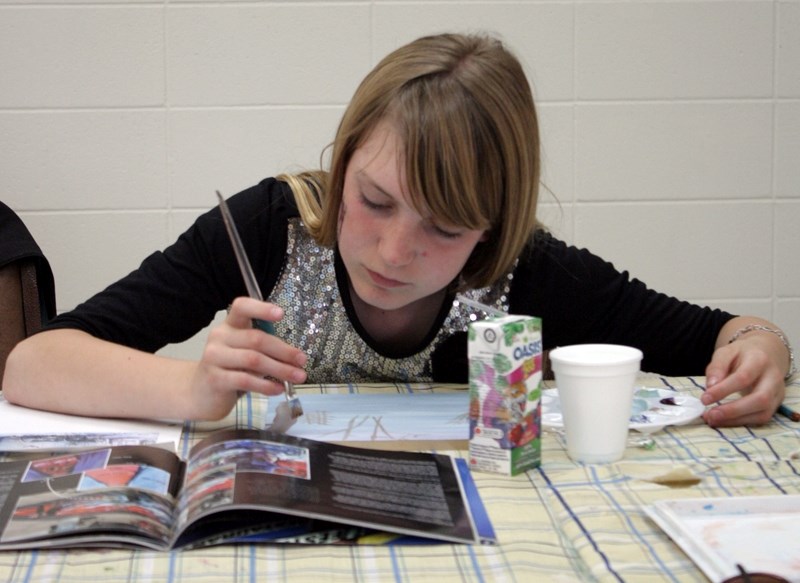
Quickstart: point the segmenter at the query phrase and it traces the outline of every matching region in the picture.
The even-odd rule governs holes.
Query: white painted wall
[[[800,0],[546,1],[257,1],[0,0],[0,199],[20,212],[52,262],[57,280],[59,310],[65,310],[134,268],[149,251],[166,246],[201,212],[214,205],[214,188],[230,194],[278,172],[316,165],[355,86],[377,60],[392,49],[422,34],[447,30],[492,30],[502,35],[527,66],[539,103],[543,129],[545,182],[554,195],[543,195],[542,215],[556,233],[607,258],[659,290],[705,304],[778,321],[800,345]],[[196,357],[200,344],[196,339],[169,352]]]

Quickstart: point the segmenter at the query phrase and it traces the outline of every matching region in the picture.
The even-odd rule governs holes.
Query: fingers
[[[746,384],[745,380],[729,376],[731,371],[735,369],[737,353],[731,346],[724,346],[715,351],[711,361],[706,368],[706,390],[701,399],[704,405],[709,405],[718,402],[728,396],[742,389]]]
[[[283,383],[277,380],[253,374],[245,371],[232,369],[216,368],[213,375],[209,375],[207,382],[210,390],[235,395],[237,399],[239,394],[245,392],[251,392],[263,394],[268,396],[279,394],[284,390]]]
[[[234,354],[226,354],[225,366],[236,368],[297,383],[305,382],[306,376],[302,368],[306,365],[307,357],[301,350],[266,332],[263,328],[259,329],[253,327],[253,320],[272,322],[280,320],[283,316],[283,310],[275,305],[244,297],[235,299],[225,322],[230,328],[220,327],[218,342],[222,346],[240,350]]]
[[[224,321],[210,331],[203,353],[190,382],[192,419],[217,419],[227,414],[243,392],[253,392],[268,395],[280,394],[284,389],[283,382],[302,383],[306,381],[307,376],[303,368],[307,362],[307,356],[299,349],[286,343],[279,337],[253,327],[253,321],[276,322],[283,318],[283,312],[278,306],[250,298],[243,297],[235,299]]]
[[[741,351],[738,346],[730,345],[718,349],[706,370],[707,378],[706,392],[702,395],[701,400],[706,405],[716,404],[737,393],[741,395],[738,399],[732,399],[706,411],[703,418],[711,427],[723,427],[747,425],[760,425],[768,422],[785,396],[785,386],[779,370],[762,351]]]
[[[772,390],[757,387],[749,393],[743,396],[707,410],[703,416],[705,421],[712,427],[726,427],[739,426],[762,425],[770,421],[781,400],[774,399]]]
[[[701,399],[704,404],[709,405],[720,401],[738,392],[743,393],[749,393],[759,382],[766,381],[767,387],[772,387],[775,383],[783,385],[779,372],[767,354],[759,350],[741,350],[741,344],[732,344],[719,348],[714,354],[712,360],[706,370],[707,383],[705,392]],[[766,391],[775,390],[766,387]]]
[[[282,380],[303,384],[307,376],[303,368],[307,362],[307,356],[299,349],[288,344],[278,337],[252,326],[255,320],[270,322],[278,320],[283,316],[283,311],[277,306],[250,298],[242,297],[235,300],[223,323],[210,331],[201,362],[234,374],[229,375],[224,382],[237,390],[245,390],[273,394],[282,390]]]
[[[288,345],[279,339],[256,329],[249,329],[232,332],[211,333],[203,355],[203,361],[225,370],[240,371],[259,377],[270,377],[299,384],[305,382],[307,376],[302,367],[306,364],[307,358],[301,351]],[[216,341],[216,337],[224,333],[224,340]]]
[[[279,394],[283,389],[282,384],[274,380],[261,377],[242,371],[227,369],[210,365],[201,361],[198,366],[191,384],[191,393],[189,399],[190,412],[186,417],[190,419],[205,420],[214,420],[221,419],[230,412],[243,392],[255,392],[267,395]]]
[[[267,302],[263,302],[256,299],[245,297],[239,297],[234,300],[229,311],[225,321],[234,328],[248,328],[252,327],[252,321],[258,319],[264,320],[270,322],[275,322],[281,319],[284,314],[283,310],[278,306]]]

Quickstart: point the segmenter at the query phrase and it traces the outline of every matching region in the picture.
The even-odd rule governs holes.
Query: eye
[[[374,201],[368,198],[362,193],[360,196],[360,200],[363,205],[367,208],[373,210],[384,210],[389,208],[388,205],[381,204]]]
[[[456,239],[461,237],[462,233],[458,231],[453,231],[452,228],[446,228],[435,224],[431,224],[432,228],[436,234],[446,239]]]

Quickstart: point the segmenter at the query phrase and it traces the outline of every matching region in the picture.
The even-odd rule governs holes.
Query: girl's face
[[[439,222],[432,217],[421,215],[410,206],[402,162],[401,142],[390,124],[385,122],[378,125],[366,142],[354,152],[346,170],[339,221],[338,247],[355,292],[362,301],[381,310],[395,310],[439,292],[459,274],[474,248],[484,235],[483,230],[470,230]]]

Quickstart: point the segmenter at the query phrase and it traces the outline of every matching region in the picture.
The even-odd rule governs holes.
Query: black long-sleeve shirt
[[[668,375],[704,374],[721,327],[733,316],[725,312],[701,307],[650,290],[645,284],[584,249],[570,246],[541,230],[521,256],[514,271],[508,300],[510,313],[534,315],[542,319],[544,349],[579,343],[614,343],[634,346],[644,351],[642,369]],[[153,352],[170,343],[183,342],[204,327],[237,296],[247,295],[219,210],[215,208],[200,217],[171,247],[148,256],[139,268],[73,310],[56,318],[47,328],[78,328],[102,339]],[[285,268],[289,225],[299,214],[289,187],[279,181],[270,178],[230,198],[229,205],[265,298],[269,296]],[[434,362],[432,378],[398,380],[464,381],[466,377],[466,335],[462,330],[434,348],[431,357]],[[347,291],[340,296],[350,321],[355,317]],[[343,270],[339,268],[335,285],[346,289]],[[352,378],[329,378],[324,382],[348,382]],[[327,261],[339,261],[335,252],[326,254]],[[362,337],[365,333],[356,321],[351,323]],[[379,357],[391,360],[394,356],[378,352]]]

